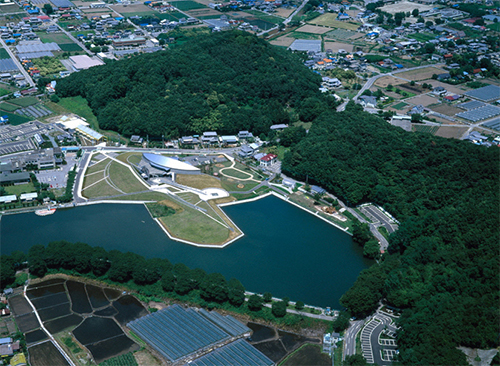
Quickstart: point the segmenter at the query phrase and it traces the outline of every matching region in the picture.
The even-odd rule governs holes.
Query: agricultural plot
[[[182,11],[187,11],[195,9],[199,9],[206,8],[206,6],[197,2],[189,0],[185,0],[181,1],[174,1],[170,2],[171,5]]]
[[[333,42],[324,41],[324,46],[325,50],[330,49],[334,53],[338,53],[339,50],[342,49],[350,53],[354,51],[354,45],[345,43]]]
[[[62,33],[54,33],[38,32],[37,35],[43,43],[49,43],[53,42],[59,44],[73,43],[73,42],[66,34]]]
[[[82,322],[83,319],[80,315],[72,314],[67,316],[44,322],[45,327],[50,333],[55,334],[67,329],[72,328],[78,325]]]
[[[331,28],[315,26],[313,25],[305,25],[297,29],[297,32],[311,33],[316,34],[323,34],[328,32],[332,29]]]
[[[412,124],[412,130],[415,132],[421,132],[433,134],[433,135],[438,131],[439,127],[439,126],[424,125],[418,124]]]
[[[129,322],[137,319],[148,314],[147,310],[146,310],[136,298],[130,295],[125,295],[112,302],[113,307],[118,311],[118,315],[115,316],[116,321],[123,326]]]
[[[431,109],[436,112],[442,114],[449,116],[453,116],[458,113],[463,112],[463,110],[454,106],[450,105],[446,103],[441,103],[443,104],[438,104],[434,106],[430,106],[430,110]]]
[[[335,29],[325,34],[326,37],[340,40],[344,40],[344,41],[352,39],[358,35],[361,34],[356,32],[344,29]]]
[[[14,105],[6,102],[2,102],[1,104],[0,102],[0,109],[9,112],[13,112],[20,108],[19,107],[19,106]]]
[[[380,78],[379,78],[375,81],[374,85],[380,87],[385,88],[389,85],[398,86],[396,85],[404,84],[407,82],[404,80],[399,79],[392,76],[384,76]]]
[[[275,24],[279,24],[283,22],[284,19],[280,17],[274,15],[259,11],[255,10],[247,10],[244,12],[250,14],[254,17],[261,20],[271,23]]]
[[[56,74],[62,71],[67,71],[66,67],[62,64],[60,60],[50,57],[40,57],[42,58],[33,59],[32,61],[35,66],[40,70],[40,76],[46,76]]]
[[[360,24],[353,23],[349,22],[336,20],[338,14],[332,13],[325,13],[307,23],[318,25],[334,28],[355,31],[359,28]]]
[[[407,107],[409,105],[403,102],[400,102],[392,106],[391,107],[398,110],[401,110]]]
[[[426,107],[432,104],[438,103],[438,99],[434,97],[424,94],[422,95],[418,96],[407,99],[406,98],[406,102],[408,102],[414,105],[418,105],[420,104]]]
[[[35,97],[23,97],[21,98],[13,99],[9,101],[9,103],[17,105],[21,107],[26,107],[39,103],[39,100]]]
[[[295,38],[293,38],[286,36],[282,36],[278,38],[271,41],[269,42],[272,44],[277,46],[288,47],[295,41]]]
[[[414,39],[421,42],[428,42],[428,41],[436,38],[436,35],[429,33],[413,33],[415,34],[408,35],[408,38]]]
[[[100,362],[100,366],[138,366],[138,364],[136,360],[132,354],[130,353],[126,353],[128,354],[121,355],[107,360],[101,363]]]
[[[425,68],[398,73],[398,76],[413,81],[420,81],[424,80],[429,79],[435,74],[440,74],[444,72],[443,70],[435,67],[428,67],[426,68]]]
[[[468,127],[446,126],[441,126],[435,133],[435,135],[438,136],[447,138],[451,138],[460,139],[468,129]]]
[[[119,13],[125,15],[134,15],[141,12],[144,13],[148,13],[150,14],[157,13],[149,7],[145,5],[141,4],[132,4],[127,6],[119,5],[111,5],[110,7],[114,10],[115,10]]]
[[[69,364],[52,342],[48,341],[28,348],[29,360],[30,365],[35,366],[48,366],[59,365],[63,366]]]
[[[74,281],[67,281],[66,286],[67,286],[69,295],[71,299],[72,307],[72,311],[81,314],[90,313],[92,312],[92,308],[89,301],[85,290],[85,286],[83,283]]]
[[[69,52],[73,52],[82,51],[82,48],[78,45],[74,43],[68,43],[66,44],[58,44],[62,51]]]

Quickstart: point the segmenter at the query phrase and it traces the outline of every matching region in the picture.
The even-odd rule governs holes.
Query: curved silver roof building
[[[201,171],[199,169],[191,165],[172,158],[157,154],[147,153],[143,153],[143,158],[147,160],[153,167],[164,170],[168,170],[172,169],[178,172],[190,172],[192,173]]]

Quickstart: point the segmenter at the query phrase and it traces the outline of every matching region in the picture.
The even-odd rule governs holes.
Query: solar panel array
[[[250,366],[248,365],[257,366],[269,366],[274,365],[273,361],[245,341],[241,339],[217,349],[202,357],[190,363],[190,366],[215,366],[226,365],[237,366],[241,365]]]
[[[457,113],[456,116],[472,121],[472,122],[476,122],[490,118],[500,115],[500,108],[493,106],[489,105],[485,105],[485,106],[472,110],[464,112]]]
[[[489,85],[484,87],[473,90],[471,90],[465,93],[464,94],[470,97],[486,102],[492,101],[496,99],[500,99],[500,87],[493,85]]]
[[[471,101],[459,104],[458,107],[467,110],[471,110],[482,107],[486,105],[485,103],[478,101],[475,100]]]
[[[247,333],[252,332],[249,328],[229,315],[223,316],[218,313],[213,311],[209,312],[204,309],[200,309],[199,313],[214,323],[232,336],[236,336]]]
[[[485,127],[499,131],[500,131],[500,118],[497,118],[495,119],[482,124],[483,127]]]
[[[230,338],[229,334],[191,308],[187,310],[176,304],[167,308],[143,317],[129,323],[128,326],[142,339],[149,344],[165,357],[173,362],[178,360],[204,348]]]

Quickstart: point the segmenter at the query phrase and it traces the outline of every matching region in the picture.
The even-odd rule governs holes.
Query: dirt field
[[[432,85],[434,87],[441,86],[445,88],[448,91],[452,93],[458,94],[462,94],[467,91],[471,89],[463,85],[452,85],[435,80],[431,79],[423,81],[425,82]]]
[[[273,14],[286,18],[296,9],[293,8],[287,9],[280,7],[281,8],[277,8],[275,13]]]
[[[279,46],[289,47],[295,40],[295,38],[287,37],[288,36],[283,36],[269,42],[271,43],[271,44]]]
[[[346,29],[355,31],[359,28],[359,24],[353,24],[346,21],[342,21],[336,20],[338,14],[332,13],[326,13],[314,19],[309,22],[311,24],[321,25],[336,28]]]
[[[426,107],[432,104],[438,103],[438,99],[425,94],[423,95],[422,95],[407,99],[405,101],[410,103],[414,105],[418,105],[420,104]]]
[[[430,109],[436,112],[449,116],[453,116],[458,113],[463,112],[463,110],[454,106],[452,106],[447,103],[443,103],[435,106],[430,107]]]
[[[390,76],[383,76],[375,81],[374,85],[377,86],[385,88],[386,87],[390,84],[394,85],[392,86],[403,84],[407,83],[406,82],[406,81]]]
[[[354,46],[351,44],[342,43],[336,42],[325,42],[324,45],[326,51],[326,49],[330,49],[335,53],[337,53],[339,49],[343,49],[348,52],[353,52]]]
[[[453,138],[458,139],[462,137],[464,133],[468,130],[468,127],[459,127],[449,126],[445,126],[439,128],[435,135],[447,138]]]
[[[440,74],[445,72],[444,70],[434,67],[427,67],[429,68],[425,68],[398,73],[396,74],[401,77],[409,80],[418,81],[429,79],[431,78],[433,74]]]
[[[310,33],[317,34],[323,34],[328,32],[332,30],[331,28],[315,26],[311,25],[305,25],[295,30],[298,32]]]
[[[221,12],[218,11],[213,9],[207,8],[205,9],[198,9],[187,11],[188,14],[194,17],[205,16],[214,16],[214,18],[218,18],[221,16]]]
[[[400,12],[414,11],[412,10],[414,9],[418,9],[420,13],[421,12],[429,10],[433,8],[435,6],[429,5],[419,4],[414,2],[404,1],[395,4],[387,5],[385,5],[379,9],[388,13],[393,14]]]
[[[142,4],[136,4],[132,5],[127,5],[126,7],[121,5],[117,5],[109,6],[113,9],[122,14],[132,13],[141,12],[149,12],[153,13],[154,11],[150,8],[149,7]]]

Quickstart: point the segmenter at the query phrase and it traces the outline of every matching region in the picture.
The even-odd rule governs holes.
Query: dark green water
[[[57,211],[53,216],[39,217],[33,213],[3,216],[1,220],[1,250],[5,255],[15,250],[28,251],[31,246],[57,240],[77,241],[103,247],[108,250],[132,251],[145,256],[167,258],[173,263],[182,262],[192,268],[199,267],[209,272],[220,272],[228,278],[234,277],[239,279],[249,291],[262,293],[268,291],[279,297],[287,297],[296,301],[300,300],[312,305],[339,308],[339,298],[354,282],[360,271],[373,263],[362,257],[361,249],[352,243],[350,236],[306,212],[275,197],[269,197],[255,202],[225,207],[225,211],[246,235],[224,249],[199,248],[170,240],[153,220],[143,205],[102,204]]]

